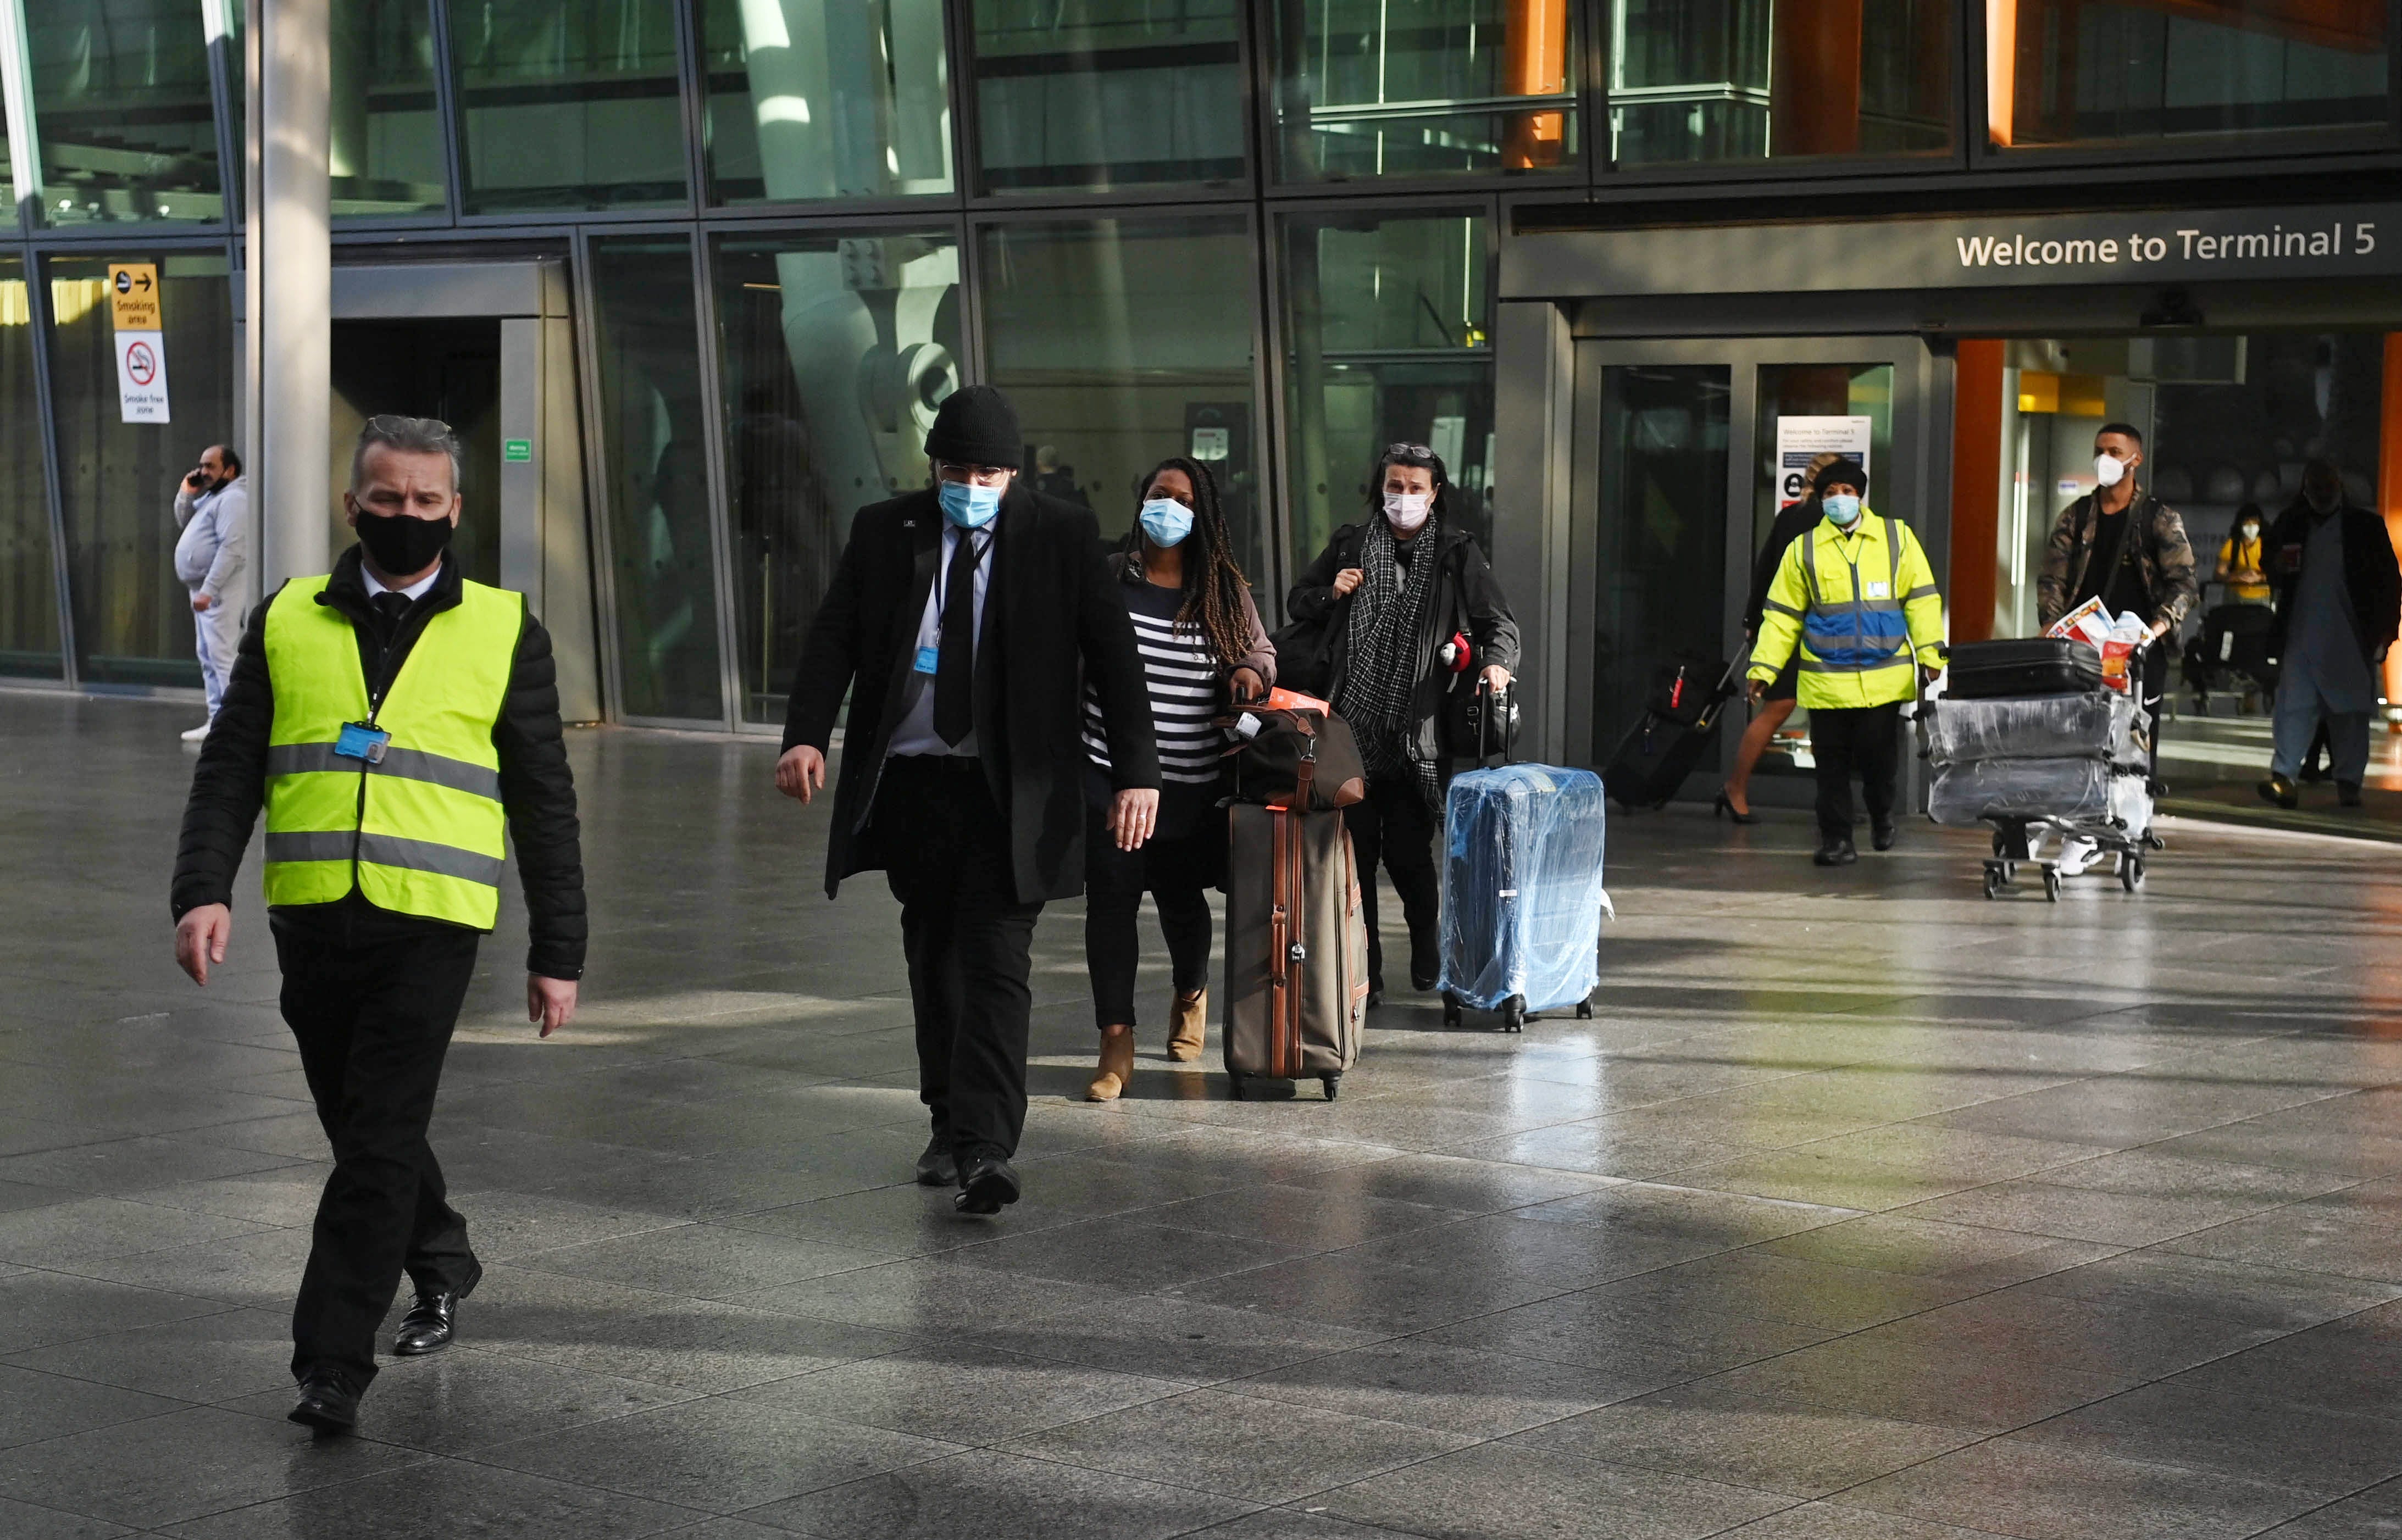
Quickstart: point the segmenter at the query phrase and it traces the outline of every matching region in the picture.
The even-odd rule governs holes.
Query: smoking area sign
[[[161,324],[160,292],[155,263],[110,264],[108,282],[120,400],[120,419],[127,423],[166,423],[171,420]]]

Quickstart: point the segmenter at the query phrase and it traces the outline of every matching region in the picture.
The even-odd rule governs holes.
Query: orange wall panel
[[[1953,641],[1982,640],[1991,639],[1996,598],[2005,348],[2000,339],[1964,339],[1957,344],[1954,367],[1950,593],[1948,606]]]

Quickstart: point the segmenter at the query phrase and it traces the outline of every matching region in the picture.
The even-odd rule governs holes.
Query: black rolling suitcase
[[[1947,694],[1956,699],[2018,698],[2095,692],[2105,689],[2100,651],[2085,641],[2065,639],[2037,638],[1956,643],[1950,649]]]
[[[1619,745],[1602,777],[1608,797],[1625,809],[1663,807],[1696,766],[1714,739],[1738,663],[1724,666],[1691,661],[1663,665],[1655,680],[1645,711]]]

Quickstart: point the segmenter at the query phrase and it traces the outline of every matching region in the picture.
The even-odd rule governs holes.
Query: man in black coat
[[[362,434],[345,502],[361,540],[324,578],[295,580],[253,612],[191,785],[172,887],[177,961],[200,985],[228,955],[233,881],[263,804],[269,809],[269,922],[283,977],[280,1003],[334,1154],[294,1315],[295,1421],[326,1431],[347,1431],[376,1368],[374,1337],[405,1272],[417,1296],[391,1347],[396,1356],[433,1353],[451,1341],[457,1307],[482,1274],[426,1136],[443,1061],[497,895],[501,819],[514,840],[530,918],[527,1009],[545,1038],[573,1016],[587,938],[576,800],[562,737],[551,641],[518,595],[466,584],[447,547],[460,513],[457,441],[432,419],[376,417]],[[308,729],[330,704],[364,715],[328,743]],[[462,828],[490,832],[485,849],[462,848]],[[419,730],[450,754],[411,746]],[[279,832],[278,818],[316,832]],[[441,736],[447,724],[482,743]]]
[[[2271,773],[2257,788],[2264,799],[2291,809],[2299,804],[2295,778],[2315,734],[2325,725],[2340,805],[2357,808],[2368,756],[2369,722],[2381,692],[2378,670],[2402,623],[2402,573],[2383,518],[2347,502],[2338,467],[2323,459],[2305,466],[2300,497],[2275,521],[2261,551],[2275,607],[2269,653],[2279,665]]]
[[[1160,779],[1149,697],[1131,622],[1102,561],[1095,516],[1040,494],[1017,476],[1022,442],[1015,410],[997,389],[976,385],[946,397],[925,441],[936,485],[859,510],[832,585],[818,611],[792,688],[777,787],[806,804],[824,783],[826,748],[848,694],[845,749],[829,832],[828,896],[850,874],[881,867],[902,906],[924,1102],[933,1129],[916,1173],[924,1185],[957,1185],[959,1212],[989,1216],[1018,1197],[1019,1180],[1011,1164],[1024,1123],[1030,1009],[1030,939],[1043,902],[1083,891],[1084,820],[1081,680],[1098,693],[1117,789],[1110,826],[1122,848],[1139,847],[1155,820]]]

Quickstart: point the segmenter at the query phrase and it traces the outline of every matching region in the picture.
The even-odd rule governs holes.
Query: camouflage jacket
[[[2133,557],[2154,604],[2154,614],[2146,619],[2173,627],[2193,608],[2199,598],[2195,556],[2179,513],[2139,488],[2128,516],[2143,516]],[[2080,590],[2093,549],[2097,519],[2092,493],[2078,499],[2062,511],[2050,536],[2037,579],[2037,625],[2046,629],[2069,608],[2070,598]]]

